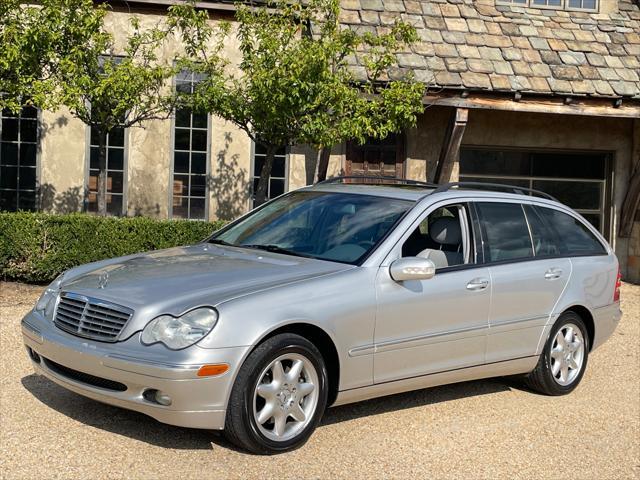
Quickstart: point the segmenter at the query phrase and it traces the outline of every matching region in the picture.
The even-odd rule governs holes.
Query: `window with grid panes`
[[[578,212],[597,228],[607,238],[610,221],[608,214],[607,185],[611,180],[611,165],[607,154],[596,152],[590,153],[536,151],[486,148],[462,147],[460,152],[459,181],[505,184],[539,190],[548,193]]]
[[[117,128],[107,135],[106,153],[107,192],[106,192],[107,214],[118,216],[126,214],[126,206],[124,200],[124,188],[126,175],[125,160],[126,153],[125,148],[125,136],[126,130],[122,128]],[[92,126],[90,138],[89,171],[88,183],[87,212],[98,212],[98,195],[99,155],[99,143],[97,130]]]
[[[189,109],[180,109],[175,112],[172,187],[172,214],[173,218],[202,219],[207,219],[207,201],[208,187],[207,183],[209,148],[209,115],[205,112],[196,112]],[[198,75],[187,71],[182,71],[176,79],[176,90],[193,94],[195,86],[201,79]]]
[[[268,184],[267,191],[267,200],[277,197],[285,192],[287,180],[287,161],[286,148],[281,148],[276,152],[271,173]],[[266,148],[256,143],[254,146],[253,171],[253,203],[254,207],[259,206],[255,201],[255,193],[257,190],[259,179],[266,156]]]
[[[0,210],[14,211],[19,210],[35,210],[37,193],[37,158],[38,130],[37,109],[33,107],[25,107],[16,115],[7,110],[1,111],[0,132]]]
[[[571,10],[581,10],[594,12],[598,12],[599,0],[496,0],[496,5],[505,5],[522,6],[536,8],[543,8]]]

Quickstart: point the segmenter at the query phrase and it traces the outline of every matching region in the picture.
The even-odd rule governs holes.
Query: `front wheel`
[[[526,378],[527,385],[532,389],[548,395],[563,395],[569,393],[575,389],[581,380],[587,365],[589,349],[589,339],[584,322],[580,316],[574,312],[565,312],[558,319],[552,330],[536,367]]]
[[[302,445],[317,427],[326,406],[327,398],[327,374],[322,355],[314,345],[303,337],[293,334],[281,334],[268,339],[254,350],[243,364],[233,387],[227,410],[225,434],[231,442],[254,453],[269,454],[292,450]]]

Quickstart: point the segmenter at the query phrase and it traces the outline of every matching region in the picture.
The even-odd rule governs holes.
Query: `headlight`
[[[156,318],[149,322],[142,331],[141,340],[143,344],[148,345],[160,342],[169,348],[175,350],[184,348],[193,344],[205,336],[213,329],[217,322],[218,318],[217,310],[207,307],[192,310],[177,318],[170,315],[163,315]]]
[[[60,289],[64,275],[64,273],[62,273],[47,287],[37,302],[35,308],[35,310],[42,313],[43,312],[48,317],[52,312],[52,310],[55,304],[55,299],[60,290]]]

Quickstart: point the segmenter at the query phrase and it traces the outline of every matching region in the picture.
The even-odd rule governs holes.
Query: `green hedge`
[[[221,221],[211,223],[200,221],[174,220],[158,220],[142,217],[123,218],[101,217],[85,214],[56,215],[40,213],[19,212],[15,213],[0,213],[0,279],[37,283],[50,282],[61,272],[72,267],[90,262],[139,252],[195,243],[203,239],[225,224]]]

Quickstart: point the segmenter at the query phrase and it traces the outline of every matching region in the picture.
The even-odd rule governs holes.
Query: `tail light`
[[[615,302],[619,302],[620,300],[621,277],[620,269],[618,269],[617,277],[615,285],[613,300]]]

